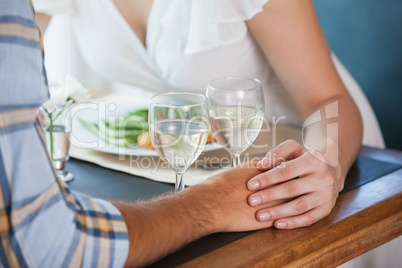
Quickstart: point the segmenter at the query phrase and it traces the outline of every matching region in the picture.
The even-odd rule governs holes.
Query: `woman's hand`
[[[318,152],[312,150],[308,150],[296,141],[292,140],[288,140],[272,150],[258,163],[258,169],[267,171],[256,176],[249,181],[247,185],[249,190],[258,191],[249,196],[248,201],[249,205],[253,207],[280,200],[287,199],[292,200],[272,207],[260,209],[256,214],[256,219],[261,222],[274,221],[275,228],[282,229],[291,229],[300,227],[309,226],[327,216],[331,211],[335,204],[339,192],[343,186],[336,177],[335,172],[335,168],[327,164],[324,155]]]

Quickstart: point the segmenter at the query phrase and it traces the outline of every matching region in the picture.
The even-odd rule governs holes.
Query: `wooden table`
[[[272,228],[250,233],[246,233],[234,242],[230,241],[208,251],[203,248],[205,243],[197,241],[191,245],[193,249],[184,249],[171,255],[155,264],[154,267],[170,267],[179,264],[183,267],[252,267],[316,266],[331,267],[337,266],[397,237],[402,234],[402,170],[399,166],[396,170],[341,195],[338,199],[335,207],[329,216],[310,227],[293,230],[279,230]],[[111,199],[124,195],[123,191],[133,188],[127,192],[127,196],[132,196],[134,191],[143,194],[145,189],[152,189],[151,196],[174,188],[166,184],[153,182],[137,177],[137,181],[123,173],[113,175],[113,179],[108,178],[108,172],[115,172],[93,165],[80,163],[73,160],[71,166],[77,175],[77,179],[70,184],[70,188],[98,197]],[[402,166],[402,152],[363,147],[359,156]],[[93,178],[79,178],[103,170]],[[107,191],[101,186],[109,183]],[[204,239],[213,243],[220,240]],[[222,234],[223,239],[231,234]],[[100,186],[94,187],[96,180]]]
[[[401,235],[402,231],[402,169],[400,169],[344,194],[339,197],[335,207],[329,216],[310,227],[293,230],[279,230],[272,228],[259,231],[184,264],[182,267],[276,267],[292,266],[301,267],[311,266],[334,267],[342,264]],[[402,153],[389,150],[381,150],[364,147],[360,154],[376,160],[392,163],[402,164]]]

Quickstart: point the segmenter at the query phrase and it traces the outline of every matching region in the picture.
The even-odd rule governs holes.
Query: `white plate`
[[[82,148],[89,148],[98,151],[112,154],[125,155],[148,156],[158,156],[156,151],[143,148],[136,144],[129,147],[117,147],[105,144],[103,141],[99,140],[99,137],[82,125],[78,118],[90,123],[98,123],[100,119],[115,117],[126,115],[129,111],[134,111],[139,109],[148,108],[148,100],[133,98],[104,98],[104,100],[95,100],[93,103],[81,104],[76,105],[72,110],[72,122],[71,143],[76,146]],[[220,147],[217,143],[212,144],[207,144],[204,148],[204,152],[216,150]]]

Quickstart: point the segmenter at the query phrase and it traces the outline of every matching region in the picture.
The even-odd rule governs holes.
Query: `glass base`
[[[67,171],[63,172],[58,172],[58,178],[59,178],[64,182],[69,182],[73,180],[74,179],[74,175],[70,172]]]

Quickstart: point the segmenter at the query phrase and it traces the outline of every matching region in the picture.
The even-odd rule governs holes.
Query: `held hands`
[[[336,179],[337,167],[333,167],[327,164],[324,155],[316,151],[308,150],[294,140],[288,140],[269,152],[260,162],[254,160],[217,175],[207,180],[202,184],[191,187],[186,190],[192,190],[193,199],[200,200],[201,210],[210,212],[209,232],[232,231],[244,231],[265,228],[274,225],[279,229],[291,229],[310,225],[320,220],[329,214],[334,206],[339,192],[343,188],[342,179]]]
[[[255,216],[259,222],[269,222],[274,221],[275,228],[282,229],[291,229],[300,227],[309,226],[327,216],[331,211],[335,204],[338,194],[342,187],[340,182],[336,178],[336,173],[335,168],[327,164],[324,155],[315,151],[309,151],[296,141],[292,140],[288,140],[272,150],[258,163],[258,169],[266,172],[258,175],[251,179],[247,184],[248,189],[256,192],[249,196],[248,202],[251,207],[255,207],[277,201],[286,199],[290,201],[277,205],[266,208],[259,209]]]

